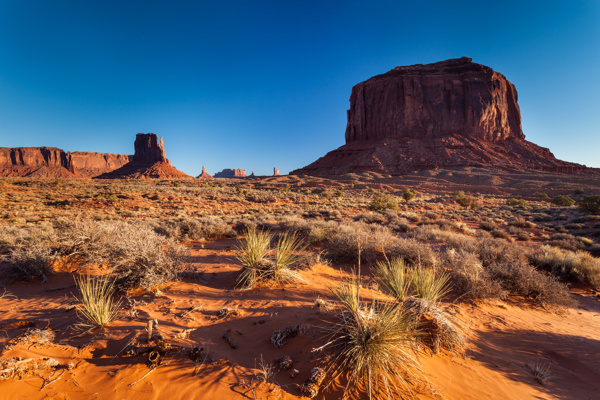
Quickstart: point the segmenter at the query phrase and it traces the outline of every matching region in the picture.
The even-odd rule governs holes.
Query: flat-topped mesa
[[[246,177],[246,171],[243,169],[223,169],[222,171],[214,174],[215,179],[216,178],[239,178]]]
[[[166,157],[164,146],[163,137],[160,138],[160,145],[157,135],[153,133],[137,133],[134,145],[135,153],[133,157],[133,163],[138,164],[152,164],[157,162],[161,162],[170,164],[170,161]]]
[[[43,178],[46,177],[73,177],[77,176],[72,158],[71,153],[54,147],[28,147],[10,148],[0,147],[0,176],[26,176]]]
[[[509,139],[524,139],[516,88],[504,76],[488,67],[472,62],[471,58],[464,57],[425,65],[420,64],[398,67],[384,74],[376,76],[354,86],[351,93],[345,137],[347,145],[351,142],[395,138],[431,139],[458,135],[488,141],[501,141]]]

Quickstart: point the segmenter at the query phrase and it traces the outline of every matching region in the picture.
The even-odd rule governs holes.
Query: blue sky
[[[306,165],[343,144],[350,90],[355,84],[400,65],[427,63],[466,56],[503,74],[517,86],[526,139],[550,149],[558,158],[600,168],[600,109],[597,96],[600,91],[600,1],[406,1],[211,1],[33,1],[0,1],[0,147],[52,146],[71,151],[90,151],[131,154],[136,132],[152,132],[164,137],[168,157],[177,168],[193,176],[200,174],[203,163],[210,174],[225,168],[242,168],[260,174],[271,174],[273,166],[285,173]]]

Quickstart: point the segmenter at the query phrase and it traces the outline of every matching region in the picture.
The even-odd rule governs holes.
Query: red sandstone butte
[[[213,177],[209,174],[208,174],[204,165],[203,165],[202,169],[202,173],[196,178],[201,179],[212,179]]]
[[[160,144],[157,136],[153,133],[137,133],[134,145],[135,152],[132,161],[113,171],[96,177],[100,179],[117,179],[121,178],[130,179],[159,178],[191,178],[190,176],[176,169],[166,157],[163,140],[164,139],[160,138]]]
[[[516,87],[501,74],[486,66],[475,63],[470,58],[465,57],[424,65],[420,64],[397,67],[387,73],[373,77],[353,87],[350,98],[345,137],[346,144],[322,157],[313,163],[289,174],[327,176],[370,171],[395,175],[403,174],[418,170],[472,166],[488,167],[504,170],[521,170],[525,169],[572,173],[589,170],[584,166],[556,159],[550,151],[526,140],[521,127],[521,118]]]
[[[239,178],[246,177],[246,173],[245,170],[241,169],[225,169],[220,172],[217,173],[213,176],[216,178]]]

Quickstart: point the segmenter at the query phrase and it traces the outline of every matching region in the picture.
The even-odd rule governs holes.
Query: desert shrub
[[[101,264],[118,274],[116,285],[129,288],[140,287],[149,289],[177,278],[177,273],[187,256],[187,251],[183,247],[174,245],[169,239],[156,233],[152,225],[143,221],[106,221],[75,220],[59,223],[56,228],[60,254],[83,267],[90,264]]]
[[[398,210],[398,203],[395,196],[389,194],[383,193],[377,193],[373,198],[369,206],[369,210],[374,211],[380,211],[388,209],[394,210]]]
[[[537,225],[527,220],[521,216],[517,216],[514,220],[508,222],[509,225],[524,228],[533,228]]]
[[[397,257],[391,260],[379,261],[376,263],[375,270],[375,274],[377,277],[385,292],[386,292],[394,297],[400,302],[404,302],[408,295],[408,291],[410,284],[410,279],[407,278],[406,273],[407,269],[403,258]]]
[[[592,196],[587,196],[583,198],[578,202],[578,206],[581,211],[588,212],[595,215],[600,215],[600,195],[590,195]]]
[[[451,274],[455,289],[467,297],[475,299],[489,299],[493,298],[504,299],[508,296],[508,292],[499,281],[493,279],[488,270],[484,268],[479,258],[476,254],[462,250],[448,249],[445,255],[446,266],[451,269]]]
[[[416,192],[413,190],[408,188],[405,188],[404,192],[403,190],[403,197],[406,202],[408,202],[415,198],[416,196]]]
[[[504,288],[510,292],[528,297],[544,305],[561,306],[571,306],[575,303],[570,296],[568,288],[554,277],[537,270],[532,266],[525,262],[511,263],[503,262],[501,263],[493,263],[488,268],[493,280],[501,282]]]
[[[574,190],[574,194],[580,195],[585,193],[585,190],[581,188],[578,188]]]
[[[213,239],[225,237],[233,237],[236,235],[234,230],[220,218],[212,217],[202,217],[197,219],[187,218],[162,222],[154,229],[159,233],[179,241],[206,239]]]
[[[444,273],[438,274],[433,268],[423,268],[420,264],[415,267],[408,270],[408,280],[412,295],[417,298],[422,299],[430,303],[437,303],[448,293],[449,289],[448,282],[449,284],[450,276]]]
[[[240,252],[237,258],[243,266],[236,281],[236,287],[240,289],[251,289],[260,283],[285,283],[296,282],[300,280],[298,273],[291,268],[295,264],[302,258],[301,252],[305,249],[305,245],[296,234],[287,232],[279,237],[275,248],[272,252],[269,245],[273,237],[267,232],[263,231],[249,230],[246,234],[245,239],[241,241],[238,248]]]
[[[319,349],[331,350],[329,370],[346,375],[348,382],[345,394],[351,397],[363,391],[371,398],[395,399],[415,396],[415,390],[423,381],[413,350],[414,339],[416,334],[412,320],[400,304],[378,303],[365,304],[361,302],[358,287],[359,283],[354,280],[331,290],[344,307],[339,320],[330,330],[331,334],[330,340]]]
[[[388,228],[377,225],[371,225],[362,223],[352,222],[350,223],[342,223],[338,225],[337,230],[332,233],[327,239],[324,249],[328,256],[336,260],[341,259],[356,260],[359,254],[362,260],[368,261],[373,260],[383,251],[385,251],[395,239],[391,232]]]
[[[574,205],[575,201],[570,197],[566,195],[558,195],[554,197],[553,197],[551,201],[554,204],[558,206],[565,207],[570,207]]]
[[[434,268],[439,265],[439,254],[430,246],[411,238],[392,238],[385,249],[387,255],[393,258],[398,257],[402,258],[411,265],[415,265],[419,264],[429,268]]]
[[[386,221],[386,217],[381,213],[375,212],[367,212],[369,213],[364,213],[359,215],[354,218],[355,221],[362,222],[369,224],[374,224],[372,223],[380,224],[385,222]]]
[[[548,246],[545,246],[530,255],[531,262],[535,265],[550,271],[557,276],[569,279],[580,280],[585,282],[597,288],[600,287],[600,260],[586,252],[580,251],[575,252],[554,247]]]
[[[527,204],[528,204],[526,200],[522,199],[521,199],[510,198],[506,200],[506,205],[511,206],[527,206]]]
[[[47,276],[52,272],[51,268],[54,257],[53,252],[47,244],[39,243],[15,247],[7,258],[10,265],[8,272],[9,277],[20,280],[31,280],[40,276],[45,282]]]
[[[513,240],[510,235],[510,234],[505,231],[501,229],[495,229],[490,232],[494,238],[499,238],[504,239],[508,241],[512,241]]]
[[[388,227],[395,232],[399,232],[404,233],[413,231],[413,226],[406,219],[402,219],[404,220],[394,222],[389,224]]]
[[[496,229],[497,227],[495,223],[490,221],[484,221],[479,224],[479,228],[482,229],[489,231],[492,231]]]
[[[113,301],[114,283],[108,276],[103,276],[94,278],[89,275],[83,276],[75,277],[76,286],[80,292],[81,298],[80,297],[81,305],[78,311],[80,317],[84,322],[80,325],[92,327],[102,326],[116,319],[121,302],[119,301]]]

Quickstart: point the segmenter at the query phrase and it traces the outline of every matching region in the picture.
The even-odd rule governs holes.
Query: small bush
[[[506,202],[506,205],[511,206],[527,206],[527,204],[528,204],[526,200],[522,199],[509,198]]]
[[[578,206],[581,211],[590,213],[596,215],[600,215],[600,195],[590,195],[592,196],[587,196],[583,198],[579,201]]]
[[[21,280],[31,280],[40,276],[45,282],[48,276],[51,272],[51,266],[54,259],[53,252],[46,244],[39,243],[29,245],[16,247],[11,253],[9,258],[10,268],[8,272],[9,277]]]
[[[570,207],[574,205],[575,201],[570,197],[566,195],[558,195],[551,199],[552,203],[558,206],[565,207]]]
[[[408,188],[404,188],[406,189],[403,192],[403,197],[406,202],[409,202],[416,197],[416,192],[413,190]]]
[[[384,193],[379,193],[374,196],[370,205],[369,206],[369,210],[374,211],[381,211],[389,209],[394,210],[398,210],[398,203],[395,197],[392,195]]]
[[[560,277],[584,281],[597,288],[600,288],[600,259],[592,256],[586,252],[580,251],[575,252],[554,247],[548,246],[544,246],[539,250],[531,254],[530,258],[532,263],[537,266],[548,270]]]

